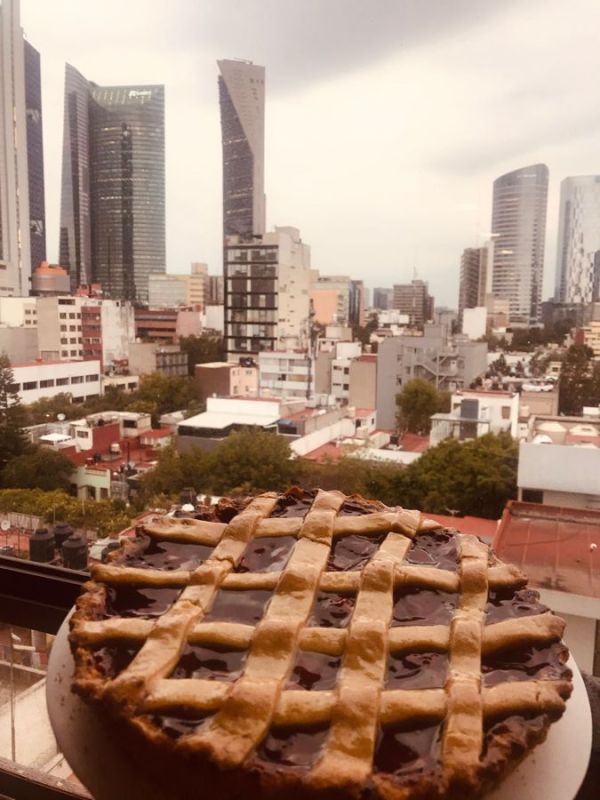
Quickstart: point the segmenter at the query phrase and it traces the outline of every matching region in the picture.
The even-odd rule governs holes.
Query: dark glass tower
[[[42,120],[40,55],[28,41],[24,39],[24,68],[25,90],[29,201],[30,236],[31,272],[46,258],[45,209],[45,195]]]
[[[233,60],[220,60],[218,64],[221,74],[219,78],[219,95],[221,115],[223,166],[223,236],[261,234],[265,232],[264,157],[264,143],[265,69],[250,62]]]
[[[163,274],[166,268],[165,229],[164,86],[132,86],[100,87],[88,81],[71,67],[67,67],[65,90],[65,119],[63,157],[63,186],[61,214],[61,263],[70,269],[73,285],[92,281],[101,283],[106,296],[144,303],[148,301],[148,278],[150,274]]]

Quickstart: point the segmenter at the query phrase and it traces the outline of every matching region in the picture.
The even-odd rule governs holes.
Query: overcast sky
[[[544,295],[551,293],[554,279],[559,183],[567,175],[600,173],[600,103],[598,99],[600,3],[594,0],[420,0],[99,0],[21,0],[21,19],[28,39],[41,52],[49,261],[57,261],[62,145],[64,64],[67,60],[97,84],[164,83],[166,87],[167,270],[186,272],[191,261],[206,261],[214,274],[221,270],[221,158],[216,59],[247,58],[266,67],[266,167],[267,225],[296,225],[312,250],[312,264],[324,274],[349,274],[373,286],[409,280],[415,271],[429,282],[438,304],[456,306],[461,249],[481,244],[490,229],[492,180],[500,174],[531,163],[546,162],[550,174]]]

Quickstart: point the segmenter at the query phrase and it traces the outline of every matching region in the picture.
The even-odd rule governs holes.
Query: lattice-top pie
[[[75,690],[93,702],[113,727],[127,751],[164,790],[164,797],[293,800],[310,796],[319,800],[394,800],[479,797],[500,780],[536,744],[545,738],[549,725],[561,715],[571,690],[571,673],[565,665],[568,653],[560,640],[565,623],[543,606],[517,569],[499,562],[478,538],[443,529],[416,513],[333,492],[293,490],[283,495],[265,494],[244,502],[223,501],[194,515],[156,518],[112,556],[110,564],[96,566],[72,620],[71,642],[76,662]]]

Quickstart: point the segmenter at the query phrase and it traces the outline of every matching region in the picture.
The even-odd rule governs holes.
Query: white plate
[[[75,774],[90,791],[96,800],[115,800],[124,796],[129,800],[167,800],[164,793],[157,790],[148,779],[134,767],[89,706],[70,690],[74,666],[68,642],[68,617],[61,626],[53,646],[47,672],[47,703],[50,720],[59,746]],[[587,693],[577,666],[571,657],[569,665],[573,672],[574,689],[563,717],[551,726],[546,741],[538,746],[496,790],[487,796],[487,800],[573,800],[585,776],[591,752],[592,732],[591,713]]]

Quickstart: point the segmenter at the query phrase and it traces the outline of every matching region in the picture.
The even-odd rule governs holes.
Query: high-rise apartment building
[[[434,302],[434,298],[429,294],[428,287],[428,283],[419,279],[413,279],[410,284],[398,285],[393,285],[393,308],[408,316],[410,327],[423,328],[424,324],[433,318]]]
[[[558,303],[590,303],[598,300],[600,296],[600,175],[566,177],[561,184],[559,227],[557,257],[555,298]]]
[[[92,282],[101,283],[105,296],[141,303],[148,302],[148,276],[165,273],[165,196],[164,87],[159,85],[101,87],[87,80],[71,66],[67,64],[65,78],[65,98],[60,243],[60,263],[70,271],[72,288]]]
[[[488,247],[466,248],[463,252],[461,259],[458,306],[459,322],[462,327],[463,312],[465,308],[473,308],[485,305]]]
[[[29,293],[32,268],[45,258],[45,223],[40,68],[39,53],[24,39],[20,21],[20,0],[2,0],[0,7],[0,296],[25,296]]]
[[[264,157],[265,69],[250,62],[238,60],[219,60],[218,64],[220,72],[219,81],[219,94],[221,117],[223,164],[223,236],[235,235],[263,234],[265,230]]]
[[[334,275],[324,276],[319,275],[317,270],[313,272],[311,287],[311,298],[314,315],[314,321],[322,325],[340,324],[345,325],[349,323],[350,316],[352,281],[349,276]]]
[[[496,179],[493,186],[492,230],[495,240],[493,254],[492,292],[495,297],[507,299],[509,303],[509,318],[511,323],[525,325],[536,323],[540,320],[544,257],[548,179],[548,167],[543,164],[536,164],[512,171]]]
[[[225,287],[225,344],[228,360],[236,360],[241,356],[257,355],[261,351],[304,349],[307,345],[310,319],[310,247],[302,242],[299,231],[291,227],[276,227],[274,232],[256,235],[226,237],[224,253]]]
[[[224,305],[224,279],[223,275],[209,275],[206,285],[206,305]]]

